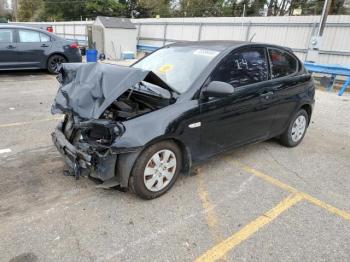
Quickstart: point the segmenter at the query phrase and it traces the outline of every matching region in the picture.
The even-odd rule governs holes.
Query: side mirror
[[[207,97],[225,97],[225,96],[233,94],[234,90],[234,87],[231,85],[225,82],[217,81],[212,81],[205,87],[203,91],[203,95]]]

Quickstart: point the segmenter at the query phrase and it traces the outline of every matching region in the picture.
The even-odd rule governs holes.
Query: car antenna
[[[250,38],[249,42],[252,42],[253,38],[254,38],[256,34],[255,32],[251,38]]]

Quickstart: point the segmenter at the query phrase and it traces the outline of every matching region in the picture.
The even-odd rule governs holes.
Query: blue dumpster
[[[97,59],[98,51],[94,49],[88,49],[86,52],[86,56],[87,62],[97,62]]]

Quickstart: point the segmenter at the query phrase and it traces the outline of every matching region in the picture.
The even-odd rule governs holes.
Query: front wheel
[[[152,145],[142,152],[139,158],[138,158],[132,171],[129,184],[132,190],[140,197],[146,199],[152,199],[160,196],[170,189],[176,181],[182,165],[182,159],[181,152],[177,145],[169,141],[164,141],[159,143]]]
[[[288,147],[294,147],[298,145],[302,140],[305,135],[308,125],[309,121],[309,117],[306,111],[302,109],[300,109],[292,119],[290,123],[289,124],[288,129],[281,135],[280,140],[281,144],[282,144]]]
[[[48,71],[52,74],[57,74],[58,72],[59,67],[62,63],[66,63],[67,62],[66,58],[61,55],[57,55],[59,54],[55,55],[52,55],[48,60],[47,67]]]

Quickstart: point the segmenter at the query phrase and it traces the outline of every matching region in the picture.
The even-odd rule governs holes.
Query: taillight
[[[70,46],[70,48],[76,49],[79,48],[78,44],[76,43],[72,43]]]

